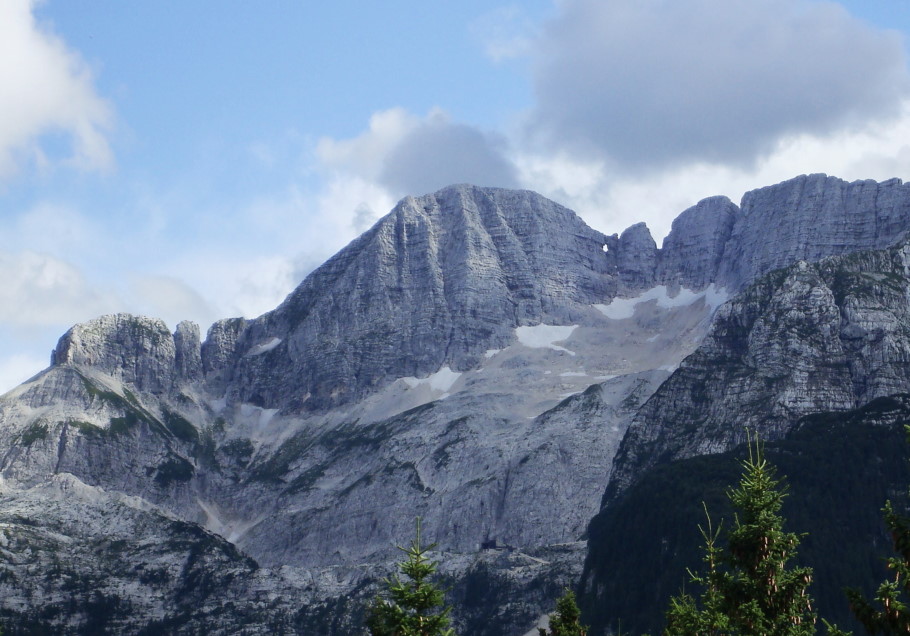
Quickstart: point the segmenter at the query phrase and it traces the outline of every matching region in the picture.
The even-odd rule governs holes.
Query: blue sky
[[[529,0],[519,3],[462,2],[306,3],[292,0],[211,2],[59,0],[2,0],[0,12],[0,392],[44,368],[57,338],[73,324],[107,312],[125,311],[199,322],[203,330],[217,317],[255,316],[273,307],[311,270],[383,215],[405,194],[423,194],[455,181],[534,189],[576,210],[591,225],[610,234],[644,219],[659,243],[677,214],[707,195],[725,194],[737,201],[744,191],[808,172],[825,172],[849,179],[902,177],[910,175],[910,72],[907,61],[910,3],[898,0],[835,3],[810,0]]]

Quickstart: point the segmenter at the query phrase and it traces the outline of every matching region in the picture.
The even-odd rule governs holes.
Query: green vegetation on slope
[[[899,509],[906,508],[906,492],[910,479],[910,458],[903,425],[910,422],[910,400],[904,397],[879,399],[854,412],[811,416],[782,441],[766,444],[766,456],[785,476],[790,491],[782,506],[787,530],[804,536],[797,564],[812,567],[816,576],[810,589],[820,616],[861,633],[842,589],[854,586],[869,596],[886,576],[884,561],[891,544],[880,513],[886,499],[891,498]],[[701,559],[699,525],[704,523],[703,501],[716,519],[732,524],[731,508],[724,491],[738,480],[748,449],[741,447],[724,454],[699,457],[655,467],[610,508],[597,515],[589,526],[589,554],[585,566],[580,602],[585,620],[592,624],[591,633],[598,634],[608,627],[631,633],[658,632],[664,627],[664,611],[672,595],[679,593],[687,568],[698,569]]]

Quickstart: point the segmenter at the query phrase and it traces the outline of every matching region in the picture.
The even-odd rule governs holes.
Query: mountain
[[[781,437],[801,417],[818,411],[846,411],[878,396],[910,391],[900,361],[905,360],[904,244],[896,243],[910,226],[910,189],[899,181],[850,183],[814,174],[746,194],[740,207],[721,196],[707,199],[680,214],[660,250],[642,223],[610,237],[588,227],[573,212],[534,193],[459,185],[420,198],[406,197],[383,219],[305,279],[280,306],[258,318],[218,320],[202,340],[198,326],[184,321],[173,334],[162,321],[119,313],[74,326],[59,340],[49,368],[0,399],[0,496],[25,512],[0,528],[10,560],[8,598],[38,598],[56,613],[42,617],[25,600],[3,604],[7,617],[61,634],[102,628],[138,634],[154,619],[183,634],[206,624],[213,633],[353,633],[361,612],[412,533],[415,515],[437,548],[459,605],[458,624],[478,634],[523,634],[582,571],[587,523],[662,461],[729,449],[740,439],[729,423],[747,419],[768,436]],[[33,527],[41,530],[46,553],[72,552],[59,566],[70,580],[102,581],[116,573],[123,583],[104,588],[101,605],[89,589],[28,576],[54,559],[28,560]],[[196,602],[173,605],[206,572],[215,576]],[[161,559],[172,563],[159,576],[147,574]],[[106,556],[96,565],[84,555],[93,550]]]

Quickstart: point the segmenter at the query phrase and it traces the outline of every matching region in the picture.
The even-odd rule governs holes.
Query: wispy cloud
[[[3,283],[0,287],[0,322],[10,325],[25,326],[58,324],[87,319],[99,314],[115,310],[119,303],[115,295],[93,287],[76,266],[52,256],[31,251],[17,252],[0,252],[0,279]]]
[[[487,57],[495,63],[527,57],[531,54],[535,39],[539,36],[539,24],[531,19],[519,5],[510,5],[503,7],[499,7],[478,17],[470,26],[471,33],[481,44]]]
[[[31,353],[17,353],[0,357],[0,395],[28,379],[48,365],[48,359],[39,357]]]
[[[111,166],[113,159],[107,136],[112,123],[112,107],[95,92],[91,71],[82,58],[46,27],[38,24],[33,13],[36,0],[4,0],[0,5],[0,101],[3,105],[3,115],[0,119],[0,178],[12,175],[24,166],[43,167],[61,160],[83,169],[105,169]],[[64,135],[72,141],[70,151],[67,157],[51,156],[42,143],[42,138],[50,133]]]

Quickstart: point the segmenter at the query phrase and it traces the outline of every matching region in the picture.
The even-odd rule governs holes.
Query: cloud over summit
[[[431,192],[454,183],[466,182],[486,186],[515,187],[518,181],[514,167],[504,154],[505,140],[469,125],[453,122],[443,111],[435,109],[424,118],[417,117],[400,108],[376,112],[370,119],[369,129],[356,138],[344,140],[322,139],[317,148],[318,158],[328,167],[374,181],[398,196]]]

